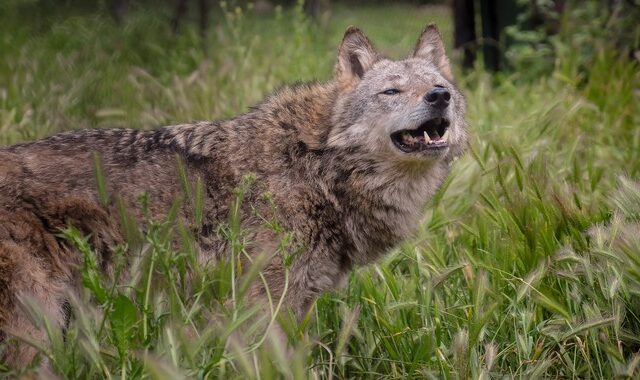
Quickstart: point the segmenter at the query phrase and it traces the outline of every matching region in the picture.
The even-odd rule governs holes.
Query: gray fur
[[[36,339],[44,339],[44,333],[32,326],[18,305],[18,295],[25,294],[36,300],[57,324],[65,325],[64,303],[66,291],[77,289],[79,283],[77,267],[81,259],[77,251],[57,234],[70,223],[90,236],[105,271],[111,271],[111,247],[124,240],[118,219],[117,199],[121,199],[134,217],[143,220],[137,196],[148,193],[152,217],[162,217],[182,191],[176,167],[178,158],[182,161],[192,184],[200,179],[205,187],[203,225],[193,225],[193,211],[187,201],[180,210],[179,217],[197,236],[200,261],[212,264],[228,253],[225,240],[215,233],[217,224],[227,221],[234,191],[245,174],[251,173],[257,178],[242,207],[242,225],[249,234],[251,255],[268,252],[270,259],[263,271],[272,295],[277,298],[284,289],[284,269],[281,255],[275,253],[279,236],[265,226],[263,217],[277,219],[294,237],[294,248],[302,248],[291,264],[286,304],[300,317],[307,311],[319,293],[337,287],[354,265],[370,264],[416,230],[425,205],[449,173],[450,162],[466,148],[465,106],[463,97],[453,83],[440,37],[435,27],[429,26],[420,38],[412,57],[397,62],[381,58],[361,31],[349,27],[339,50],[334,79],[328,82],[284,88],[247,113],[230,120],[172,126],[150,131],[130,130],[81,130],[0,149],[0,334],[26,333]],[[422,97],[437,84],[451,91],[451,104],[442,115],[451,121],[448,148],[437,154],[423,152],[403,153],[391,141],[389,135],[401,129],[414,128],[435,114]],[[99,203],[94,172],[94,157],[100,155],[110,200],[106,208]],[[35,353],[27,347],[18,347],[8,352],[7,360],[18,367],[28,364]],[[264,288],[257,283],[251,290],[251,297],[258,302],[264,299]],[[380,93],[391,86],[402,91],[391,97]],[[276,208],[261,195],[271,193]]]

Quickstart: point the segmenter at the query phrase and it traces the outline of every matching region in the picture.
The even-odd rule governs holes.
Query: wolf
[[[273,298],[283,296],[285,306],[298,318],[303,317],[320,293],[338,287],[352,268],[375,261],[417,229],[426,204],[447,177],[453,160],[464,152],[468,141],[464,97],[456,86],[440,33],[434,25],[427,25],[407,59],[391,60],[381,56],[361,30],[349,26],[339,47],[333,78],[323,83],[308,83],[282,88],[244,114],[229,120],[178,125],[151,130],[103,129],[73,131],[0,149],[0,340],[17,335],[43,342],[46,333],[34,326],[21,304],[24,296],[37,303],[55,325],[63,329],[69,321],[68,296],[80,288],[79,271],[83,258],[77,248],[59,234],[70,225],[88,237],[102,271],[113,275],[114,258],[113,247],[125,240],[120,214],[124,208],[144,226],[145,215],[161,219],[186,189],[180,179],[186,175],[188,188],[200,183],[203,195],[199,219],[194,205],[183,201],[177,212],[177,219],[195,234],[198,259],[203,265],[214,265],[229,256],[228,242],[217,227],[228,220],[239,184],[248,173],[255,179],[239,210],[242,228],[247,234],[250,256],[271,252],[262,270],[264,281],[251,287],[250,298],[260,303],[268,290]],[[18,368],[28,365],[37,353],[29,346],[17,344],[5,349],[5,362]],[[264,220],[276,220],[289,232],[297,251],[287,263],[279,250],[279,236]],[[138,199],[144,193],[148,206],[143,210]]]

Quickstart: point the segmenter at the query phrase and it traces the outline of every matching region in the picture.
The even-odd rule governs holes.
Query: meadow
[[[549,63],[553,69],[532,79],[524,70],[491,75],[480,67],[465,73],[456,68],[456,79],[467,97],[471,140],[468,154],[455,162],[453,174],[426,208],[424,221],[416,236],[395,249],[381,262],[352,272],[347,288],[323,296],[300,324],[283,319],[291,343],[288,349],[264,335],[264,321],[257,322],[256,308],[243,302],[244,281],[236,278],[232,261],[213,269],[196,266],[190,238],[168,220],[152,220],[148,232],[132,231],[140,236],[143,254],[134,264],[136,276],[124,283],[115,283],[97,271],[95,256],[83,237],[71,228],[63,233],[85,256],[82,272],[83,294],[72,301],[72,321],[64,336],[33,313],[35,320],[48,328],[51,342],[38,348],[62,378],[152,379],[385,378],[640,378],[640,63],[603,40],[595,40],[586,66],[569,38]],[[437,22],[451,52],[452,28],[449,8],[400,4],[351,7],[336,5],[326,23],[319,25],[307,19],[299,7],[262,14],[227,4],[215,12],[209,37],[204,46],[194,22],[187,22],[175,36],[168,27],[169,9],[142,5],[133,8],[122,25],[115,24],[106,12],[75,7],[67,10],[12,6],[10,0],[0,11],[0,145],[35,139],[69,129],[117,127],[148,128],[191,121],[227,118],[243,112],[278,87],[295,81],[328,80],[342,33],[350,23],[363,29],[380,49],[394,58],[407,54],[426,22]],[[246,243],[233,214],[225,231],[233,244],[230,256],[239,255]],[[19,375],[0,362],[0,378]],[[183,247],[176,251],[170,244],[176,234],[182,234]],[[236,339],[235,331],[242,331],[247,339]]]

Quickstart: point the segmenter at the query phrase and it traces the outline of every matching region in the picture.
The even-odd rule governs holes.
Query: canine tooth
[[[429,143],[431,140],[427,132],[425,130],[424,133],[425,142]]]
[[[446,142],[448,138],[448,131],[447,129],[441,138],[441,140],[445,141]]]

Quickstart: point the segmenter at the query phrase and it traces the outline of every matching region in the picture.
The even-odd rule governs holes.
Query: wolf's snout
[[[439,110],[443,110],[448,107],[451,96],[450,92],[445,88],[437,86],[427,93],[424,98],[425,102]]]

